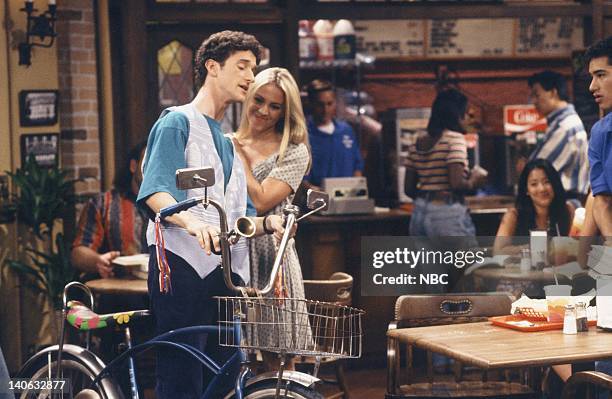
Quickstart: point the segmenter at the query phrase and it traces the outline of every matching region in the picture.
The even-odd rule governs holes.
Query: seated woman
[[[558,173],[549,161],[542,159],[536,159],[527,163],[519,178],[518,191],[515,208],[509,209],[504,216],[498,230],[494,246],[494,253],[499,254],[518,255],[522,248],[528,248],[529,244],[519,245],[513,242],[513,236],[526,237],[530,235],[530,230],[546,230],[549,236],[567,236],[573,219],[574,207],[566,202],[566,195]],[[534,287],[524,286],[517,286],[521,283],[500,280],[496,290],[510,291],[517,296],[521,292],[528,292]],[[571,375],[571,365],[556,365],[551,367],[563,382]],[[565,263],[568,259],[562,259],[551,253],[549,259],[555,259],[555,264]],[[559,383],[553,383],[558,387]]]
[[[549,236],[567,236],[573,219],[574,209],[572,205],[566,203],[566,196],[559,175],[550,162],[544,159],[536,159],[527,163],[519,178],[518,191],[515,207],[507,211],[502,220],[497,233],[494,248],[494,254],[519,255],[522,248],[528,248],[528,238],[525,245],[518,245],[512,237],[529,237],[531,230],[546,230]],[[555,263],[564,263],[568,260],[556,257]]]

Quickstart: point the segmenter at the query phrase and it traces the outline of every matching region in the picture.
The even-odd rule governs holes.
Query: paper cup
[[[552,237],[552,246],[554,258],[554,264],[557,265],[567,263],[572,256],[576,256],[578,251],[578,241],[570,237]]]
[[[571,302],[571,290],[573,288],[569,285],[549,285],[543,287],[546,296],[548,311],[547,320],[550,322],[563,322],[565,311],[565,306]]]
[[[596,279],[596,284],[597,294],[596,298],[597,314],[597,326],[601,328],[612,329],[612,276],[599,276]]]
[[[531,259],[532,267],[539,268],[541,269],[547,262],[547,250],[548,245],[547,232],[544,230],[530,230],[530,247]]]

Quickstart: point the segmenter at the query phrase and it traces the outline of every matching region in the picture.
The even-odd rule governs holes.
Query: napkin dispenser
[[[596,283],[597,295],[596,299],[597,311],[597,326],[604,329],[612,330],[612,275],[600,275],[596,277]]]
[[[367,179],[364,177],[345,177],[341,178],[324,178],[322,184],[323,190],[329,194],[329,209],[323,212],[323,214],[368,214],[374,212],[374,200],[368,197]]]

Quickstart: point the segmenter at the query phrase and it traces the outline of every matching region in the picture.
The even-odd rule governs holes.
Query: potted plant
[[[41,167],[31,154],[22,167],[13,173],[8,172],[14,188],[18,190],[13,199],[19,225],[19,259],[8,260],[5,265],[18,274],[23,285],[29,287],[34,295],[44,295],[41,313],[49,313],[49,303],[55,311],[62,308],[61,298],[64,285],[76,278],[76,273],[71,265],[62,232],[64,215],[69,206],[74,205],[74,180],[67,179],[67,173],[55,165],[51,167]],[[53,315],[42,322],[39,331],[47,335],[48,324],[57,328]],[[39,341],[44,340],[38,333],[38,337],[31,337]]]

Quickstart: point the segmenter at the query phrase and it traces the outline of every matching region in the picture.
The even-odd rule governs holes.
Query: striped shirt
[[[588,138],[582,122],[575,110],[573,105],[569,104],[568,106],[554,111],[547,116],[548,127],[543,141],[537,145],[529,160],[541,158],[546,159],[551,162],[560,175],[563,186],[566,191],[581,194],[587,194],[589,185]]]
[[[141,253],[146,250],[145,232],[146,228],[146,220],[135,205],[134,200],[129,198],[115,190],[111,190],[98,195],[88,201],[81,213],[73,246],[85,246],[99,253],[105,253],[109,251],[118,251],[123,255],[131,255]]]
[[[463,164],[467,172],[467,148],[465,139],[462,133],[445,130],[438,141],[434,145],[431,149],[424,151],[418,150],[416,144],[419,137],[427,135],[426,131],[419,133],[415,142],[408,147],[408,155],[404,166],[415,170],[418,176],[419,186],[419,190],[424,191],[439,191],[451,189],[448,169],[448,165],[454,163],[459,163]]]

